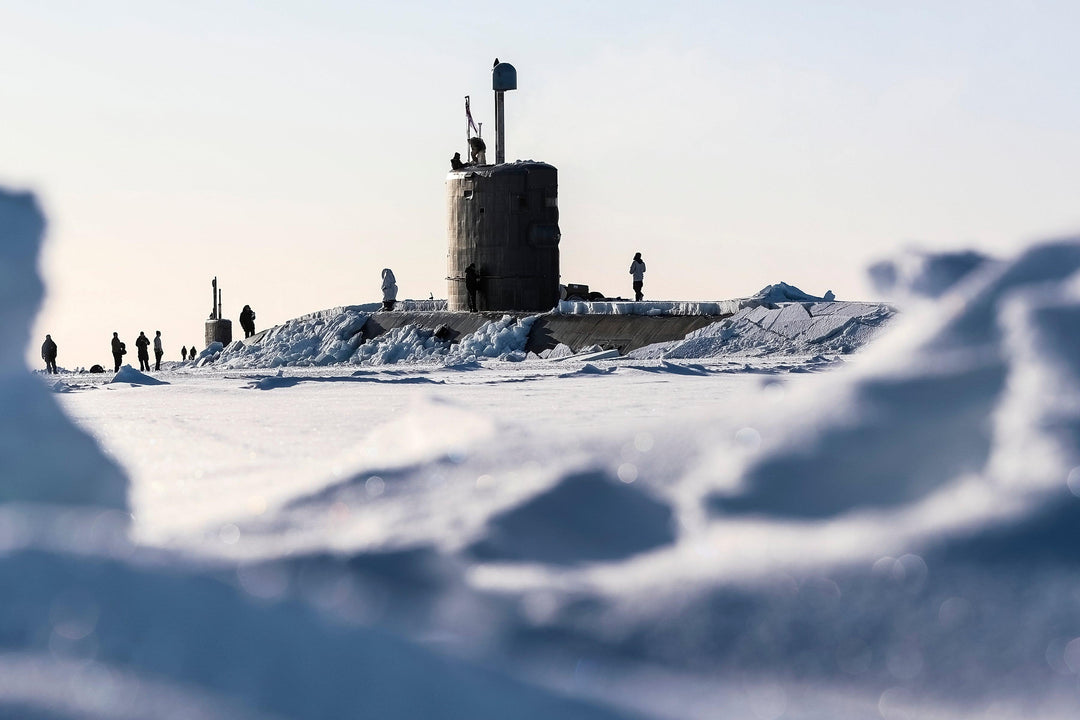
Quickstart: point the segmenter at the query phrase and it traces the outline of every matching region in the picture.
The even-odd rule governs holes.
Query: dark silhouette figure
[[[126,344],[119,340],[117,332],[114,332],[111,342],[111,348],[114,361],[114,372],[118,372],[120,370],[123,355],[126,354]]]
[[[182,362],[186,362],[188,359],[188,355],[186,346],[182,346],[181,352]]]
[[[197,355],[195,347],[193,343],[189,351],[189,357],[190,361],[195,361]]]
[[[476,165],[486,165],[486,144],[482,138],[478,137],[472,137],[468,139],[470,151],[471,162]]]
[[[451,166],[452,170],[457,170],[461,169],[465,167],[465,163],[461,160],[460,152],[455,152],[451,160]]]
[[[137,351],[139,362],[139,370],[148,372],[151,370],[149,360],[149,354],[148,350],[150,341],[141,330],[136,341]]]
[[[633,276],[633,287],[635,294],[635,300],[639,302],[643,300],[642,286],[643,288],[643,276],[646,270],[646,266],[642,259],[640,251],[635,255],[628,272]]]
[[[245,305],[242,310],[239,317],[240,324],[245,334],[245,339],[255,334],[255,326],[254,322],[256,317],[255,312],[251,309],[250,305]]]
[[[52,340],[50,335],[47,334],[41,348],[41,358],[45,361],[47,373],[55,374],[58,372],[56,367],[57,347],[56,343]]]
[[[467,292],[468,302],[468,308],[470,312],[477,312],[476,294],[479,286],[479,275],[474,263],[470,263],[465,270],[465,284]]]
[[[164,353],[163,350],[160,331],[156,331],[155,337],[153,342],[154,346],[155,360],[155,364],[154,371],[160,371],[160,363]]]

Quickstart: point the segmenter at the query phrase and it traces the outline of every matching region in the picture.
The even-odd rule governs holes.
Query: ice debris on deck
[[[346,362],[356,351],[362,340],[361,331],[370,314],[351,306],[317,312],[294,319],[270,329],[255,343],[236,340],[223,350],[215,362],[217,366],[231,369],[244,368],[270,368],[286,366],[322,366]]]
[[[745,307],[731,317],[691,333],[682,340],[651,345],[629,353],[630,357],[641,359],[680,359],[731,356],[794,355],[815,355],[825,353],[849,353],[861,347],[874,338],[895,314],[895,310],[886,304],[855,302],[790,302],[775,306],[761,304]]]
[[[571,315],[589,314],[598,315],[690,316],[723,316],[733,314],[744,308],[762,305],[769,306],[787,302],[831,302],[836,299],[830,290],[820,297],[811,295],[785,282],[779,282],[765,287],[750,297],[717,301],[642,301],[614,300],[592,301],[560,301],[554,309],[554,314]]]
[[[680,341],[651,346],[631,354],[636,358],[700,358],[739,354],[743,355],[847,353],[869,341],[893,313],[886,306],[869,303],[833,303],[831,292],[818,298],[782,282],[767,286],[749,298],[717,302],[640,302],[559,303],[556,314],[720,315],[735,313],[728,323],[699,330]],[[419,326],[401,326],[365,342],[361,332],[373,308],[367,306],[345,306],[306,315],[270,329],[253,341],[238,340],[223,348],[218,342],[205,349],[192,364],[200,368],[209,364],[229,369],[330,365],[454,364],[480,358],[520,361],[528,358],[525,350],[534,318],[513,319],[510,315],[490,322],[455,343],[437,337],[433,330]],[[540,355],[550,359],[574,354],[564,345]]]
[[[489,321],[473,333],[467,335],[458,343],[454,344],[436,337],[433,331],[416,326],[404,326],[392,329],[360,346],[348,362],[359,365],[371,365],[435,363],[446,365],[457,365],[485,358],[519,361],[526,358],[524,349],[535,317],[516,319],[508,314],[496,321]]]

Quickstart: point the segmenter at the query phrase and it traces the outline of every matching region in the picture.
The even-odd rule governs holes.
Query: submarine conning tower
[[[446,178],[448,218],[448,306],[451,311],[468,310],[468,298],[464,277],[469,263],[475,264],[479,275],[477,310],[542,312],[553,308],[559,299],[559,225],[557,169],[548,163],[532,161],[502,162],[505,150],[503,92],[516,89],[516,70],[509,63],[496,63],[492,72],[496,103],[496,165],[469,164],[452,170]]]

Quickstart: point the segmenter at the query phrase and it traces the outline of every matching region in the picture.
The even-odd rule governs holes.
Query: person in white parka
[[[395,276],[390,268],[383,268],[382,274],[383,310],[387,311],[392,310],[396,301],[396,297],[398,289]]]

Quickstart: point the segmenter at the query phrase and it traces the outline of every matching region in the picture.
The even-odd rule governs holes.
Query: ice
[[[111,383],[116,384],[121,383],[135,386],[144,385],[165,385],[169,384],[168,382],[151,376],[134,369],[130,364],[124,364],[112,379]]]
[[[7,192],[0,188],[0,278],[0,331],[6,340],[0,344],[0,464],[3,480],[0,484],[0,503],[27,503],[66,506],[92,506],[102,509],[126,510],[127,480],[117,466],[103,457],[94,442],[68,420],[41,382],[28,374],[20,355],[29,340],[30,323],[42,298],[43,289],[37,271],[37,251],[46,225],[34,198],[28,194]]]
[[[818,297],[807,294],[798,288],[783,282],[779,282],[765,287],[742,304],[763,304],[767,305],[788,302],[808,302],[825,300],[832,301],[831,293],[826,293],[827,297]]]
[[[913,250],[892,259],[879,261],[869,268],[870,276],[879,291],[884,294],[902,299],[906,297],[938,298],[976,270],[994,261],[984,254],[973,251],[962,251],[935,253]]]
[[[555,360],[562,358],[573,356],[573,351],[567,344],[560,343],[550,350],[546,350],[540,354],[542,359]]]
[[[211,343],[203,350],[197,354],[193,364],[197,367],[205,367],[214,363],[221,356],[225,349],[224,345],[219,340]],[[231,343],[230,348],[238,344],[236,343]]]
[[[590,363],[586,363],[579,368],[573,371],[566,373],[560,374],[559,377],[563,378],[587,375],[605,375],[616,371],[617,367],[608,367],[600,368]]]
[[[749,306],[671,346],[658,359],[606,358],[579,364],[489,361],[522,353],[528,325],[505,318],[482,329],[459,352],[405,333],[387,338],[382,349],[425,362],[291,367],[276,374],[210,365],[171,373],[169,386],[54,394],[13,355],[0,369],[0,456],[6,475],[0,489],[0,715],[55,718],[169,716],[185,717],[576,718],[1073,718],[1080,709],[1080,619],[1080,261],[1080,242],[1067,238],[979,267],[917,307],[798,300]],[[42,222],[30,198],[0,194],[0,231],[9,245],[37,244]],[[94,433],[131,474],[131,506],[124,474],[61,412],[58,404]],[[33,312],[41,293],[30,285],[11,301]],[[34,275],[35,252],[2,250],[26,263],[15,272]],[[8,334],[27,343],[26,319],[14,314]],[[834,353],[861,347],[854,361],[834,364]],[[133,509],[137,546],[121,535]],[[671,351],[705,359],[683,363]]]
[[[131,546],[123,533],[128,521],[127,478],[61,410],[43,382],[28,374],[16,350],[27,343],[29,322],[42,296],[35,263],[44,224],[33,197],[0,191],[0,230],[5,303],[0,328],[10,341],[0,355],[0,549],[0,716],[55,719],[157,717],[252,718],[337,718],[371,714],[388,720],[423,717],[500,718],[614,718],[616,714],[427,650],[391,634],[357,625],[358,598],[342,583],[323,585],[311,575],[302,586],[323,595],[320,604],[301,598],[274,600],[271,569],[226,567]],[[152,420],[161,418],[160,387],[138,393]]]
[[[355,352],[362,340],[361,331],[370,314],[353,306],[318,312],[295,319],[270,329],[256,342],[238,340],[230,344],[215,361],[216,365],[227,368],[271,368],[285,366],[318,366],[346,362]]]
[[[554,313],[566,315],[583,314],[648,315],[727,315],[739,310],[741,300],[731,300],[729,301],[695,302],[673,301],[597,301],[593,302],[577,301],[560,301],[554,309]]]
[[[667,504],[651,496],[648,492],[600,472],[587,472],[567,476],[553,487],[510,510],[492,517],[481,540],[470,548],[471,553],[481,559],[526,562],[532,561],[558,565],[623,559],[675,542],[673,513]]]
[[[459,343],[454,344],[437,338],[431,330],[411,325],[394,328],[360,346],[348,362],[358,365],[425,364],[437,363],[449,365],[456,365],[474,361],[478,358],[495,358],[513,361],[523,360],[526,354],[524,350],[534,318],[516,319],[508,315],[496,321],[489,321],[476,331],[462,338]]]
[[[857,302],[816,302],[812,303],[783,303],[769,307],[762,305],[746,306],[730,317],[688,334],[683,340],[651,345],[631,352],[628,356],[639,359],[654,358],[683,359],[770,355],[811,356],[826,353],[851,353],[872,341],[894,318],[896,311],[888,305]]]

